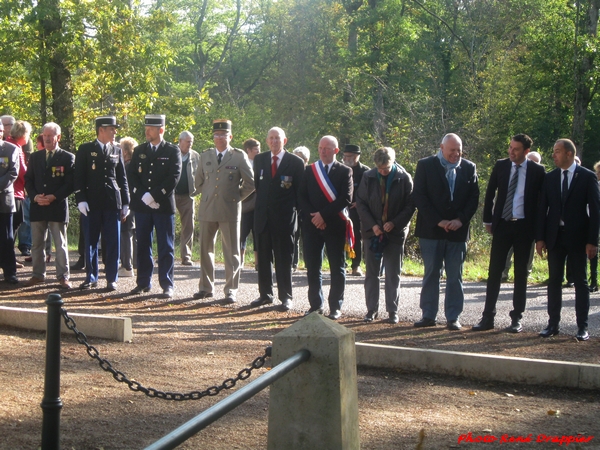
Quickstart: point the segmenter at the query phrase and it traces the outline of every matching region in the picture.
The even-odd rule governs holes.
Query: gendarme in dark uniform
[[[145,115],[145,136],[148,141],[136,147],[127,171],[131,197],[130,206],[135,213],[137,245],[137,287],[132,290],[132,295],[150,291],[153,271],[152,241],[154,229],[156,231],[158,258],[159,282],[165,298],[171,298],[173,294],[174,278],[175,199],[174,192],[181,174],[181,155],[179,150],[174,144],[164,141],[165,115]]]
[[[115,290],[118,273],[120,245],[120,229],[121,219],[129,214],[129,191],[121,149],[111,143],[119,126],[114,116],[97,117],[95,121],[97,137],[95,141],[82,144],[77,151],[75,165],[75,196],[81,215],[85,245],[86,280],[80,285],[81,290],[96,287],[98,279],[98,244],[101,231],[103,236],[103,245],[107,284],[108,290]]]

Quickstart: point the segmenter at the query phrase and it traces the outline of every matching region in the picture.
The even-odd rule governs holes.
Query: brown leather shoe
[[[25,283],[25,286],[35,286],[35,285],[43,283],[45,281],[44,279],[33,276]]]
[[[64,278],[62,278],[59,282],[61,288],[64,289],[71,289],[72,287],[72,286],[68,279]]]

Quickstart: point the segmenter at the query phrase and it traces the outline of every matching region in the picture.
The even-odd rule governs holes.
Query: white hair
[[[49,129],[51,129],[56,132],[55,133],[56,135],[60,135],[61,133],[61,128],[57,123],[53,122],[49,122],[43,125],[42,131],[43,131],[48,128]]]
[[[181,140],[183,138],[189,138],[193,140],[194,140],[194,136],[191,132],[187,131],[182,131],[179,136],[179,140]]]
[[[307,147],[303,146],[299,146],[293,150],[293,153],[297,155],[303,159],[305,163],[309,163],[308,162],[310,158],[310,151]]]

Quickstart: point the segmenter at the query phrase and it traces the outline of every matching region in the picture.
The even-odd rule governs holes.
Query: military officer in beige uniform
[[[200,259],[201,269],[199,291],[194,296],[195,300],[212,297],[214,288],[214,249],[217,231],[221,231],[226,280],[224,288],[226,300],[230,303],[235,303],[239,282],[241,262],[240,257],[240,238],[241,202],[254,191],[253,171],[247,156],[243,150],[231,147],[231,121],[221,119],[213,121],[213,137],[215,148],[208,149],[201,154],[195,181],[196,189],[201,195],[198,214],[200,225]]]

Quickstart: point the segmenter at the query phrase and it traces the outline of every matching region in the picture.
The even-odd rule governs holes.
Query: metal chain
[[[67,328],[73,331],[78,342],[86,347],[88,355],[93,359],[97,360],[102,369],[112,374],[113,378],[120,382],[126,383],[131,390],[144,393],[148,397],[166,400],[184,401],[185,400],[197,400],[207,396],[216,396],[223,390],[230,389],[234,387],[238,381],[245,380],[250,377],[253,370],[262,368],[265,364],[267,358],[271,356],[271,347],[266,347],[264,355],[257,357],[252,363],[250,367],[242,369],[235,378],[227,378],[222,384],[209,387],[203,391],[194,391],[186,393],[169,392],[165,392],[152,388],[145,387],[135,380],[131,380],[122,372],[114,368],[110,362],[99,355],[99,351],[93,346],[88,343],[86,335],[77,329],[75,321],[70,317],[65,309],[61,307],[61,312]]]

